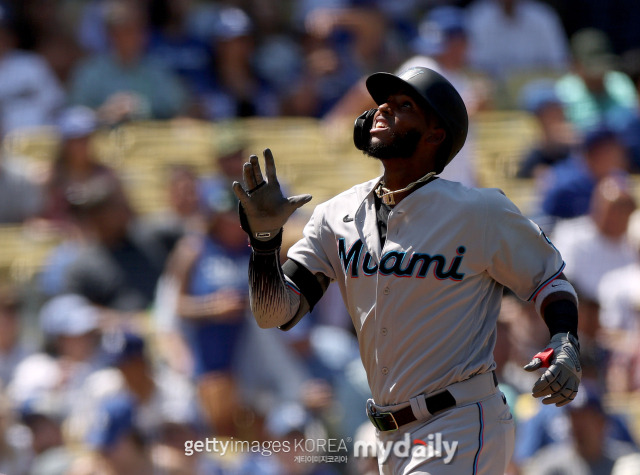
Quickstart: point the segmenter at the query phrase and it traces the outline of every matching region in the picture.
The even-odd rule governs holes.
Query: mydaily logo
[[[453,459],[458,447],[458,441],[448,441],[443,438],[441,433],[429,434],[426,438],[420,439],[411,439],[411,434],[406,433],[401,441],[391,441],[383,442],[379,440],[374,442],[370,441],[356,440],[354,443],[354,457],[377,457],[380,464],[383,463],[392,455],[398,458],[406,458],[411,457],[415,459],[443,458],[444,464],[449,464]]]

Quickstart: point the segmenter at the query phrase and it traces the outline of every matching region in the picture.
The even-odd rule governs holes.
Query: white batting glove
[[[252,155],[249,162],[244,164],[243,173],[244,188],[237,180],[232,186],[235,194],[240,201],[246,217],[250,230],[245,229],[253,238],[263,241],[268,241],[276,236],[294,211],[310,201],[312,197],[307,194],[285,198],[282,194],[276,173],[275,163],[270,149],[265,149],[263,153],[265,162],[266,181],[263,177],[257,155]]]
[[[579,344],[576,338],[570,334],[558,333],[551,338],[548,348],[534,356],[531,362],[523,367],[527,371],[531,372],[543,367],[548,368],[534,385],[532,391],[533,398],[547,396],[542,399],[543,404],[555,404],[559,407],[567,404],[575,398],[581,378],[582,373],[579,358]]]

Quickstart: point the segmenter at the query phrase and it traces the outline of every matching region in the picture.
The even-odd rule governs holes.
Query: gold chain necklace
[[[395,194],[405,192],[411,189],[418,184],[424,182],[428,180],[437,174],[433,171],[428,173],[422,177],[403,188],[398,190],[392,191],[385,187],[383,181],[381,181],[375,190],[377,197],[381,199],[384,204],[389,205],[396,205],[394,197]]]

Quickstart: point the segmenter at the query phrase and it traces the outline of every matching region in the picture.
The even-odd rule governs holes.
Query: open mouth
[[[383,118],[380,117],[375,120],[371,129],[372,134],[373,133],[377,131],[387,130],[389,127],[389,123]]]

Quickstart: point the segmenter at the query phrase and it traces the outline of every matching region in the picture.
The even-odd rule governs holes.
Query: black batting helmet
[[[412,96],[420,106],[435,113],[446,132],[447,137],[441,149],[443,152],[438,164],[438,174],[451,161],[464,145],[468,131],[468,114],[464,103],[459,93],[448,80],[435,71],[424,67],[416,67],[406,70],[398,76],[384,72],[374,73],[366,79],[366,87],[377,105],[386,102],[390,94],[402,91]]]

